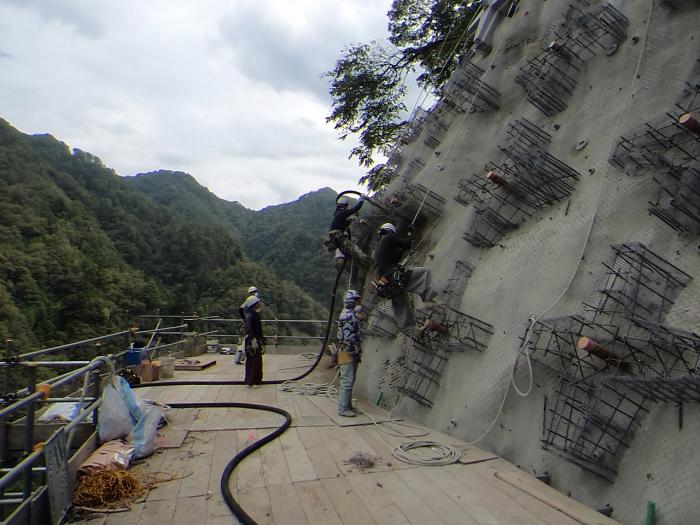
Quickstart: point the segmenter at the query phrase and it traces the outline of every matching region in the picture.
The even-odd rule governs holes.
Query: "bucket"
[[[160,377],[165,379],[166,378],[170,378],[174,377],[174,371],[175,361],[175,357],[165,356],[160,359],[161,363],[160,372]]]
[[[217,340],[209,340],[206,342],[207,352],[208,353],[218,353],[219,351],[219,344]]]
[[[143,360],[140,365],[140,375],[142,382],[150,382],[159,380],[160,365],[160,361],[152,360],[154,361]]]

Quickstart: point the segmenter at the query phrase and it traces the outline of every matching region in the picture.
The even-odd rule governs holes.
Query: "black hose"
[[[240,522],[246,525],[257,525],[256,521],[243,509],[233,496],[229,485],[231,476],[237,465],[246,457],[269,442],[278,437],[288,429],[292,421],[292,416],[286,411],[277,407],[250,403],[228,402],[200,402],[196,403],[169,403],[170,408],[238,408],[259,410],[277,413],[285,418],[285,422],[271,433],[247,446],[236,454],[225,467],[220,480],[220,487],[226,504]]]

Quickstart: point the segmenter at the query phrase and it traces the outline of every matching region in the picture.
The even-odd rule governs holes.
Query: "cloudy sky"
[[[332,68],[344,46],[386,37],[388,0],[0,0],[0,116],[25,133],[50,133],[67,144],[93,153],[123,176],[162,168],[186,171],[221,198],[239,201],[253,209],[292,200],[305,193],[328,185],[338,191],[354,188],[364,170],[347,158],[352,144],[338,141],[336,131],[324,121],[330,110],[327,81],[320,74]]]

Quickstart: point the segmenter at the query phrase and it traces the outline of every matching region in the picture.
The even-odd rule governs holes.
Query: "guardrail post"
[[[99,369],[95,369],[91,372],[93,376],[93,396],[95,399],[99,399],[101,394],[101,379]],[[98,419],[98,412],[99,408],[97,406],[93,411],[92,416],[93,426],[97,427]]]
[[[0,446],[3,448],[0,451],[0,466],[5,467],[8,459],[9,437],[9,431],[7,417],[3,417],[1,423]],[[3,371],[3,397],[6,398],[5,403],[9,403],[7,398],[11,393],[11,365],[5,364]],[[11,360],[13,343],[12,339],[7,339],[5,342],[5,362],[10,364]]]
[[[36,405],[35,401],[31,401],[27,407],[25,433],[25,453],[28,455],[32,453],[34,444],[34,425],[35,409]],[[27,367],[28,377],[27,386],[29,395],[33,394],[36,389],[37,369],[36,365],[32,364]],[[32,494],[32,468],[27,468],[24,472],[23,498],[26,499]]]

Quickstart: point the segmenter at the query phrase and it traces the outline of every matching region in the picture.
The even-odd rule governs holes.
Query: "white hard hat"
[[[252,287],[249,287],[247,293],[249,294],[258,293],[258,289],[254,286],[250,286]]]
[[[389,223],[383,223],[379,229],[379,232],[385,232],[389,231],[395,234],[397,232],[396,228],[393,224]]]

